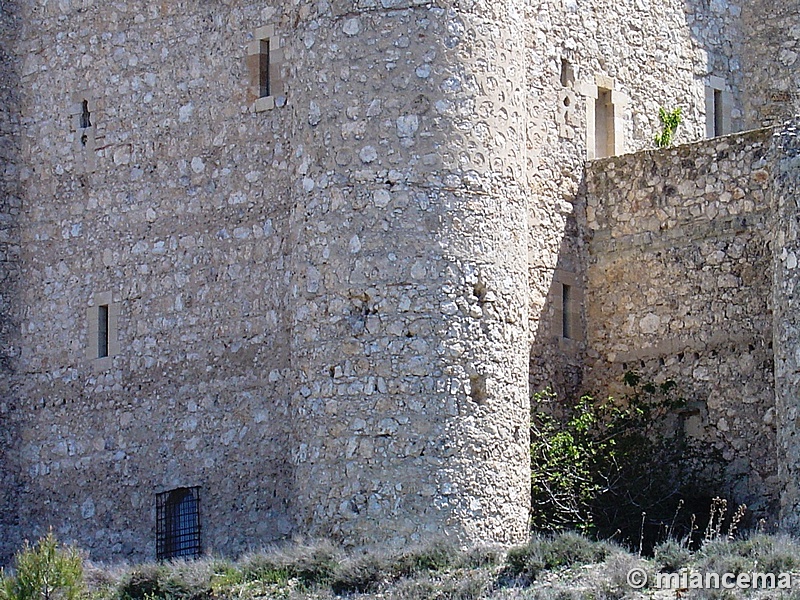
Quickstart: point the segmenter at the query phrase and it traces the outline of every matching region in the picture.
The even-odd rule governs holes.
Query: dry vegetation
[[[800,570],[800,543],[788,537],[757,535],[742,540],[729,540],[725,535],[706,541],[700,549],[692,552],[675,540],[657,545],[654,557],[643,558],[609,542],[595,542],[571,532],[532,539],[528,544],[507,550],[491,547],[462,550],[443,542],[398,553],[345,553],[328,543],[296,544],[246,555],[235,561],[211,557],[198,560],[113,567],[84,563],[83,579],[67,578],[76,588],[36,588],[36,581],[41,585],[42,565],[27,556],[28,566],[39,569],[37,579],[19,569],[5,574],[0,589],[0,600],[49,600],[82,598],[86,600],[219,600],[293,599],[298,600],[350,598],[354,599],[439,600],[531,600],[716,599],[746,598],[800,600],[800,577],[794,590],[729,591],[725,590],[658,590],[652,585],[657,573],[689,569],[701,572],[784,572]],[[652,584],[641,590],[633,590],[627,582],[627,573],[634,567],[644,569]],[[24,589],[15,584],[24,574],[28,584]],[[36,552],[43,542],[25,552]]]

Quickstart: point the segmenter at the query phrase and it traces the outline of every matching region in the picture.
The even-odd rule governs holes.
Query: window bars
[[[189,488],[180,488],[156,495],[156,506],[157,560],[165,560],[175,558],[197,558],[201,555],[200,532],[199,496],[199,486]]]

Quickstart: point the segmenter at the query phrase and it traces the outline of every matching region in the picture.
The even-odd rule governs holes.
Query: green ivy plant
[[[678,107],[668,112],[664,107],[659,107],[659,118],[662,124],[662,132],[654,138],[655,143],[657,148],[666,148],[671,146],[674,140],[675,134],[679,126],[682,122],[682,108]]]

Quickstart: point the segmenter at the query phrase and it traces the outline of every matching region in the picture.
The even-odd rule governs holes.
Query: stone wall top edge
[[[677,145],[663,149],[653,148],[594,160],[587,162],[587,175],[595,173],[603,173],[609,165],[621,162],[635,162],[649,156],[654,160],[664,160],[676,154],[683,156],[694,154],[699,150],[705,149],[714,150],[721,144],[727,144],[731,146],[745,146],[755,143],[762,143],[769,140],[784,129],[786,124],[777,125],[730,134]]]
[[[352,0],[338,2],[331,6],[329,11],[318,13],[318,16],[331,16],[335,17],[364,15],[369,14],[391,14],[419,10],[451,11],[460,14],[480,15],[496,17],[505,16],[499,10],[506,4],[515,4],[511,2],[491,3],[481,1],[467,2],[456,0],[438,0],[434,2],[426,0]],[[507,18],[515,18],[516,14],[508,14]]]
[[[278,34],[281,30],[302,28],[304,23],[312,23],[318,19],[330,18],[337,19],[370,15],[394,15],[419,11],[436,11],[443,14],[449,12],[461,15],[481,16],[494,21],[503,20],[521,25],[523,4],[512,0],[495,1],[481,0],[333,0],[329,3],[302,1],[291,6],[278,8],[268,7],[261,11],[261,19],[265,24],[274,25]],[[93,18],[99,22],[106,20],[106,6],[86,7],[63,3],[59,7],[37,13],[28,13],[27,21],[62,25],[73,18],[79,18],[84,22],[90,22]],[[162,18],[175,17],[191,17],[193,12],[199,15],[206,14],[213,9],[206,5],[195,10],[178,13],[162,6],[134,8],[115,13],[114,22],[129,20],[139,25],[153,21],[155,15],[160,14]],[[249,2],[238,2],[236,8],[253,17],[255,13],[248,8]],[[32,35],[41,28],[30,28]],[[230,12],[231,7],[220,7]],[[129,15],[129,19],[123,16],[120,20],[120,15]]]

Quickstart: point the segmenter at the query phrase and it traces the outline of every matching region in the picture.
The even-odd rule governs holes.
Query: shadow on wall
[[[0,164],[4,168],[0,173],[0,564],[7,563],[15,549],[7,545],[7,541],[18,538],[13,533],[19,525],[14,501],[17,493],[19,462],[13,451],[18,447],[13,377],[15,370],[15,360],[14,351],[18,325],[12,300],[15,294],[19,248],[16,238],[16,225],[21,205],[15,166],[19,153],[17,144],[20,109],[18,94],[19,65],[15,56],[9,53],[9,48],[14,48],[17,35],[18,8],[14,2],[3,2],[0,18],[0,102],[4,109],[0,114]]]
[[[748,503],[751,519],[765,518],[768,526],[775,524],[777,497],[772,320],[772,273],[769,166],[765,167],[771,133],[762,131],[694,143],[658,152],[649,151],[589,163],[574,202],[575,213],[568,218],[546,299],[531,346],[530,385],[533,392],[549,386],[562,398],[574,398],[586,391],[598,397],[622,393],[621,378],[627,370],[635,370],[651,381],[675,380],[683,389],[688,404],[673,420],[674,428],[697,450],[687,463],[683,492],[699,499],[721,494],[732,503]],[[686,29],[705,64],[694,64],[693,77],[705,85],[704,104],[694,107],[696,117],[705,114],[706,136],[711,138],[782,121],[798,109],[800,84],[794,48],[800,44],[800,13],[786,5],[759,0],[742,5],[685,0]]]
[[[580,216],[577,212],[577,200],[574,200],[576,210],[567,218],[555,267],[531,347],[530,360],[530,388],[533,393],[549,386],[560,398],[575,397],[581,393],[586,349],[585,334],[586,329],[584,309],[585,267],[584,245],[581,234]],[[577,199],[584,194],[585,178],[578,187]]]
[[[592,162],[587,168],[585,195],[578,199],[579,215],[586,214],[585,261],[585,304],[586,346],[582,388],[597,397],[622,396],[621,377],[628,371],[637,371],[644,380],[659,384],[670,379],[677,384],[684,402],[676,410],[672,428],[686,441],[685,474],[680,482],[684,495],[721,495],[732,504],[747,503],[754,515],[774,521],[776,456],[774,418],[774,381],[772,357],[772,257],[769,245],[772,203],[769,171],[764,167],[769,156],[772,130],[762,130],[685,145],[662,151],[649,151]]]

